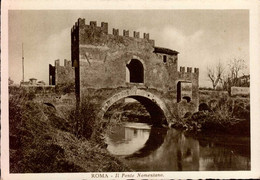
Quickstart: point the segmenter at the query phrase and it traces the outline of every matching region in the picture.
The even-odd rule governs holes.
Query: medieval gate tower
[[[133,98],[143,104],[151,116],[152,121],[159,124],[163,121],[170,123],[175,120],[177,116],[182,116],[187,112],[193,112],[197,110],[199,99],[198,89],[199,69],[188,67],[189,68],[181,67],[178,72],[178,52],[167,48],[156,47],[154,40],[149,39],[149,34],[145,33],[140,38],[140,33],[134,31],[132,37],[127,29],[120,34],[118,29],[113,29],[112,34],[108,34],[108,23],[102,22],[100,27],[92,20],[89,25],[85,23],[85,19],[79,18],[71,30],[71,55],[72,65],[75,70],[75,90],[77,99],[80,103],[86,100],[96,104],[98,108],[97,115],[99,118],[103,118],[104,114],[112,104],[121,99],[127,97]]]

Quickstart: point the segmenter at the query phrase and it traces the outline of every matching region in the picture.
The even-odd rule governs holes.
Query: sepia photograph
[[[75,175],[76,179],[169,179],[172,173],[190,172],[194,173],[251,172],[252,168],[252,139],[252,117],[252,94],[252,70],[250,48],[250,9],[243,8],[229,9],[110,9],[22,9],[16,8],[7,10],[8,49],[7,54],[7,95],[0,94],[7,97],[7,115],[3,118],[8,130],[5,141],[7,149],[7,174],[17,178],[17,175],[41,175],[41,180],[46,175],[62,174]]]

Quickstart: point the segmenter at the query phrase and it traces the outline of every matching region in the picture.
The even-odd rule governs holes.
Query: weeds
[[[109,171],[130,171],[121,161],[110,155],[109,155],[107,151],[99,148],[97,141],[88,141],[94,134],[95,128],[99,128],[99,125],[94,117],[94,107],[90,104],[79,110],[80,114],[72,113],[69,119],[60,116],[59,110],[42,104],[30,97],[26,91],[17,88],[10,96],[9,101],[10,153],[10,173],[22,173],[65,172],[86,172]],[[81,135],[81,138],[74,135],[77,123],[73,121],[77,119],[83,122],[82,124],[78,125],[77,133]]]
[[[237,134],[244,135],[250,135],[250,107],[246,106],[246,108],[240,103],[234,103],[234,100],[225,98],[220,98],[216,106],[213,110],[209,109],[205,109],[200,111],[193,114],[190,113],[185,115],[184,117],[179,119],[172,127],[184,129],[188,131],[203,132],[217,132]]]

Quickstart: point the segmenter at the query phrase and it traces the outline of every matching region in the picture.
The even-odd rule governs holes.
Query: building
[[[64,84],[70,82],[75,83],[75,90],[78,103],[88,99],[100,107],[100,111],[99,115],[103,116],[107,109],[115,102],[122,98],[130,97],[137,100],[145,106],[150,114],[156,118],[163,115],[168,119],[173,119],[175,115],[182,116],[187,112],[193,112],[197,110],[199,95],[198,91],[199,87],[199,68],[182,67],[178,70],[178,51],[156,46],[155,41],[150,39],[148,33],[144,33],[142,38],[139,32],[134,31],[132,37],[128,30],[123,30],[121,35],[118,29],[113,29],[111,34],[108,33],[108,23],[102,21],[99,27],[95,21],[91,21],[90,24],[86,24],[84,19],[79,18],[71,30],[71,55],[72,65],[66,62],[63,67],[59,65],[59,60],[55,61],[55,67],[50,65],[50,84],[55,85]]]

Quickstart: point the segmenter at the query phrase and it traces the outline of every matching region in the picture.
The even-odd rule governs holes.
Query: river
[[[107,148],[110,153],[119,157],[123,158],[127,165],[135,171],[201,171],[230,170],[250,170],[250,141],[249,137],[242,137],[227,135],[215,134],[193,135],[174,129],[160,128],[156,128],[144,123],[137,123],[127,122],[113,127],[106,137]]]

